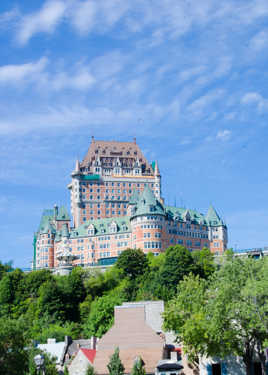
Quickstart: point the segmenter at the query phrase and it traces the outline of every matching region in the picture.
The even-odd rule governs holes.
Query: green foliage
[[[134,279],[145,274],[149,269],[148,260],[146,256],[141,249],[127,249],[120,254],[116,263],[117,268],[122,270],[123,274],[125,277],[129,277],[130,279]]]
[[[110,360],[107,366],[109,373],[109,375],[124,375],[124,367],[120,359],[119,354],[119,350],[118,346],[115,350],[115,351],[113,354],[110,358]]]
[[[165,327],[174,330],[182,341],[187,352],[193,357],[200,353],[209,356],[217,355],[223,357],[234,354],[242,357],[249,375],[253,358],[253,354],[256,348],[264,370],[265,362],[264,349],[268,336],[268,259],[257,260],[244,258],[231,258],[225,262],[221,268],[207,281],[201,279],[192,275],[180,282],[177,295],[169,304],[164,315]]]
[[[61,325],[59,324],[61,323],[45,324],[46,325],[40,327],[40,330],[35,333],[34,335],[35,339],[41,343],[46,343],[48,338],[55,338],[57,342],[64,341],[65,336],[70,336],[74,339],[78,339],[79,338],[80,328],[75,322],[67,322]]]
[[[203,278],[207,278],[209,277],[213,274],[216,268],[215,265],[213,255],[210,250],[211,249],[205,248],[201,249],[203,250],[193,252],[192,255],[194,263],[195,273],[201,275],[199,276]]]
[[[69,372],[67,366],[64,367],[64,371],[63,375],[69,375]],[[87,374],[86,373],[86,375],[87,375]]]
[[[48,353],[44,352],[43,353],[40,349],[34,348],[30,348],[27,353],[28,355],[28,371],[25,373],[28,375],[39,375],[40,373],[37,369],[35,364],[34,357],[39,354],[41,354],[44,358],[44,362],[45,374],[48,375],[58,375],[58,372],[56,366],[56,359],[55,357],[51,357]]]
[[[13,320],[6,318],[0,318],[0,375],[15,374],[19,375],[23,375],[27,369],[28,365],[28,358],[27,353],[24,349],[27,343],[24,333],[24,328],[22,322],[19,320]]]
[[[0,281],[4,275],[8,272],[9,272],[13,270],[12,265],[12,261],[10,261],[10,262],[2,264],[2,262],[0,262]]]
[[[107,332],[112,325],[114,320],[114,306],[122,304],[122,297],[117,293],[113,293],[101,297],[97,297],[92,303],[90,313],[87,320],[84,325],[84,329],[83,331],[85,337],[89,337],[93,336],[100,337]]]
[[[86,375],[96,375],[96,373],[93,366],[90,365],[89,364],[86,372]]]
[[[157,281],[158,284],[163,286],[162,291],[159,296],[167,300],[175,294],[177,287],[178,283],[182,280],[184,276],[188,275],[190,272],[195,271],[195,268],[193,258],[189,250],[184,247],[180,245],[175,245],[168,248],[165,253],[165,258],[163,263],[159,271],[159,277]]]
[[[131,375],[144,375],[146,374],[144,366],[144,363],[141,357],[139,357],[135,360],[131,373]]]

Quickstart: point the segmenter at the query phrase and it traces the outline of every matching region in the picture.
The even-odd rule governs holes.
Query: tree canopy
[[[119,354],[119,349],[118,346],[115,350],[115,351],[111,357],[110,356],[110,360],[107,366],[109,373],[109,375],[124,375],[124,371],[125,369],[121,361]]]
[[[127,249],[120,254],[116,263],[117,268],[121,269],[123,272],[124,277],[128,276],[132,279],[136,278],[136,277],[144,275],[149,268],[147,256],[143,253],[143,251],[139,249]]]
[[[249,375],[255,349],[262,364],[263,375],[265,372],[265,361],[264,350],[268,336],[268,259],[257,260],[244,258],[229,258],[222,266],[209,280],[202,279],[198,276],[190,275],[179,283],[177,294],[169,303],[164,315],[165,327],[174,330],[183,343],[188,354],[194,359],[198,354],[209,356],[219,356],[224,357],[234,354],[242,357],[248,374]]]

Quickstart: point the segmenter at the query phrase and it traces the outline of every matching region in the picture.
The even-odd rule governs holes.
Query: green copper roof
[[[210,225],[214,226],[223,225],[223,221],[220,218],[216,211],[212,205],[210,205],[210,206],[207,213],[206,218]]]
[[[155,162],[154,160],[151,164],[153,171],[155,171]]]
[[[93,220],[89,220],[84,223],[77,228],[73,229],[70,233],[70,237],[73,238],[79,237],[88,236],[88,231],[92,224],[94,228],[94,235],[101,235],[110,234],[112,233],[111,231],[110,226],[113,222],[116,223],[117,229],[117,231],[113,233],[117,234],[119,233],[130,232],[131,230],[130,225],[130,221],[128,216],[123,216],[125,217],[118,217],[101,219]]]
[[[133,192],[129,200],[129,203],[130,205],[137,204],[137,203],[139,200],[139,194],[134,187]]]
[[[69,237],[69,233],[68,226],[67,224],[63,224],[62,226],[61,233],[62,237],[67,237],[67,238]]]
[[[67,210],[64,206],[62,206],[58,208],[57,220],[70,220],[70,217]]]
[[[156,198],[154,194],[151,189],[147,186],[146,186],[140,197],[138,201],[137,206],[132,216],[133,217],[144,215],[149,215],[156,214],[165,215],[164,209],[162,205]]]
[[[43,212],[38,230],[39,233],[47,233],[50,231],[51,233],[55,233],[56,231],[54,225],[51,224],[51,220],[53,220],[54,216],[54,210],[46,209]]]
[[[57,213],[56,220],[62,221],[60,220],[65,220],[69,221],[70,217],[67,210],[64,206],[59,207],[56,212],[56,208],[52,209],[45,209],[42,214],[40,224],[38,230],[38,232],[44,234],[44,233],[48,233],[50,231],[52,233],[56,233],[56,229],[53,223],[52,223],[54,219],[55,221],[55,216]]]
[[[100,175],[95,174],[93,175],[82,175],[79,177],[83,180],[98,180],[100,179]]]
[[[165,206],[166,214],[167,212],[168,216],[174,220],[180,220],[184,221],[187,214],[188,212],[191,221],[195,221],[199,224],[207,225],[206,217],[201,213],[197,212],[199,211],[183,208],[169,206]]]

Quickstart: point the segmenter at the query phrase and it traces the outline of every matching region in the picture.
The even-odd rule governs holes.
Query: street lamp
[[[45,374],[44,367],[44,356],[40,354],[39,354],[35,356],[34,359],[35,364],[38,371],[38,373],[40,373],[44,375]]]

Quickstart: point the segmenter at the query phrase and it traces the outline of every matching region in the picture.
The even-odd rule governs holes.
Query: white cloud
[[[96,2],[89,0],[90,1],[79,2],[78,1],[70,11],[70,15],[71,21],[74,27],[82,34],[89,32],[93,27],[95,24],[98,10]]]
[[[241,99],[241,103],[245,105],[256,105],[257,110],[260,112],[264,111],[268,109],[268,99],[263,98],[262,95],[256,92],[248,92],[250,93],[246,93]]]
[[[28,80],[32,81],[38,75],[43,72],[48,62],[48,60],[44,57],[38,61],[19,65],[10,65],[0,66],[0,84],[11,84],[9,83],[18,84],[24,82]]]
[[[268,30],[263,30],[258,33],[251,39],[250,43],[250,47],[255,51],[260,51],[268,47]]]
[[[62,72],[57,74],[53,77],[53,76],[46,82],[47,86],[54,90],[72,89],[81,90],[86,90],[92,87],[96,81],[92,74],[82,67],[82,69],[74,74],[67,74],[66,72]]]
[[[190,104],[187,108],[188,112],[195,116],[201,116],[203,115],[205,111],[211,104],[216,102],[217,101],[223,96],[224,92],[225,91],[221,89],[217,89],[212,91],[207,94],[200,97]]]
[[[231,131],[226,129],[224,130],[222,130],[218,131],[217,136],[216,134],[216,138],[222,141],[226,141],[230,139],[231,135]]]
[[[182,81],[186,81],[193,78],[194,77],[199,75],[204,72],[207,68],[206,66],[202,65],[200,66],[195,67],[182,71],[179,75],[179,79]]]
[[[33,35],[40,32],[52,33],[57,25],[60,21],[64,15],[67,8],[68,2],[57,0],[50,0],[46,1],[42,8],[38,11],[34,13],[24,16],[21,20],[18,30],[17,38],[20,44],[25,45]]]

